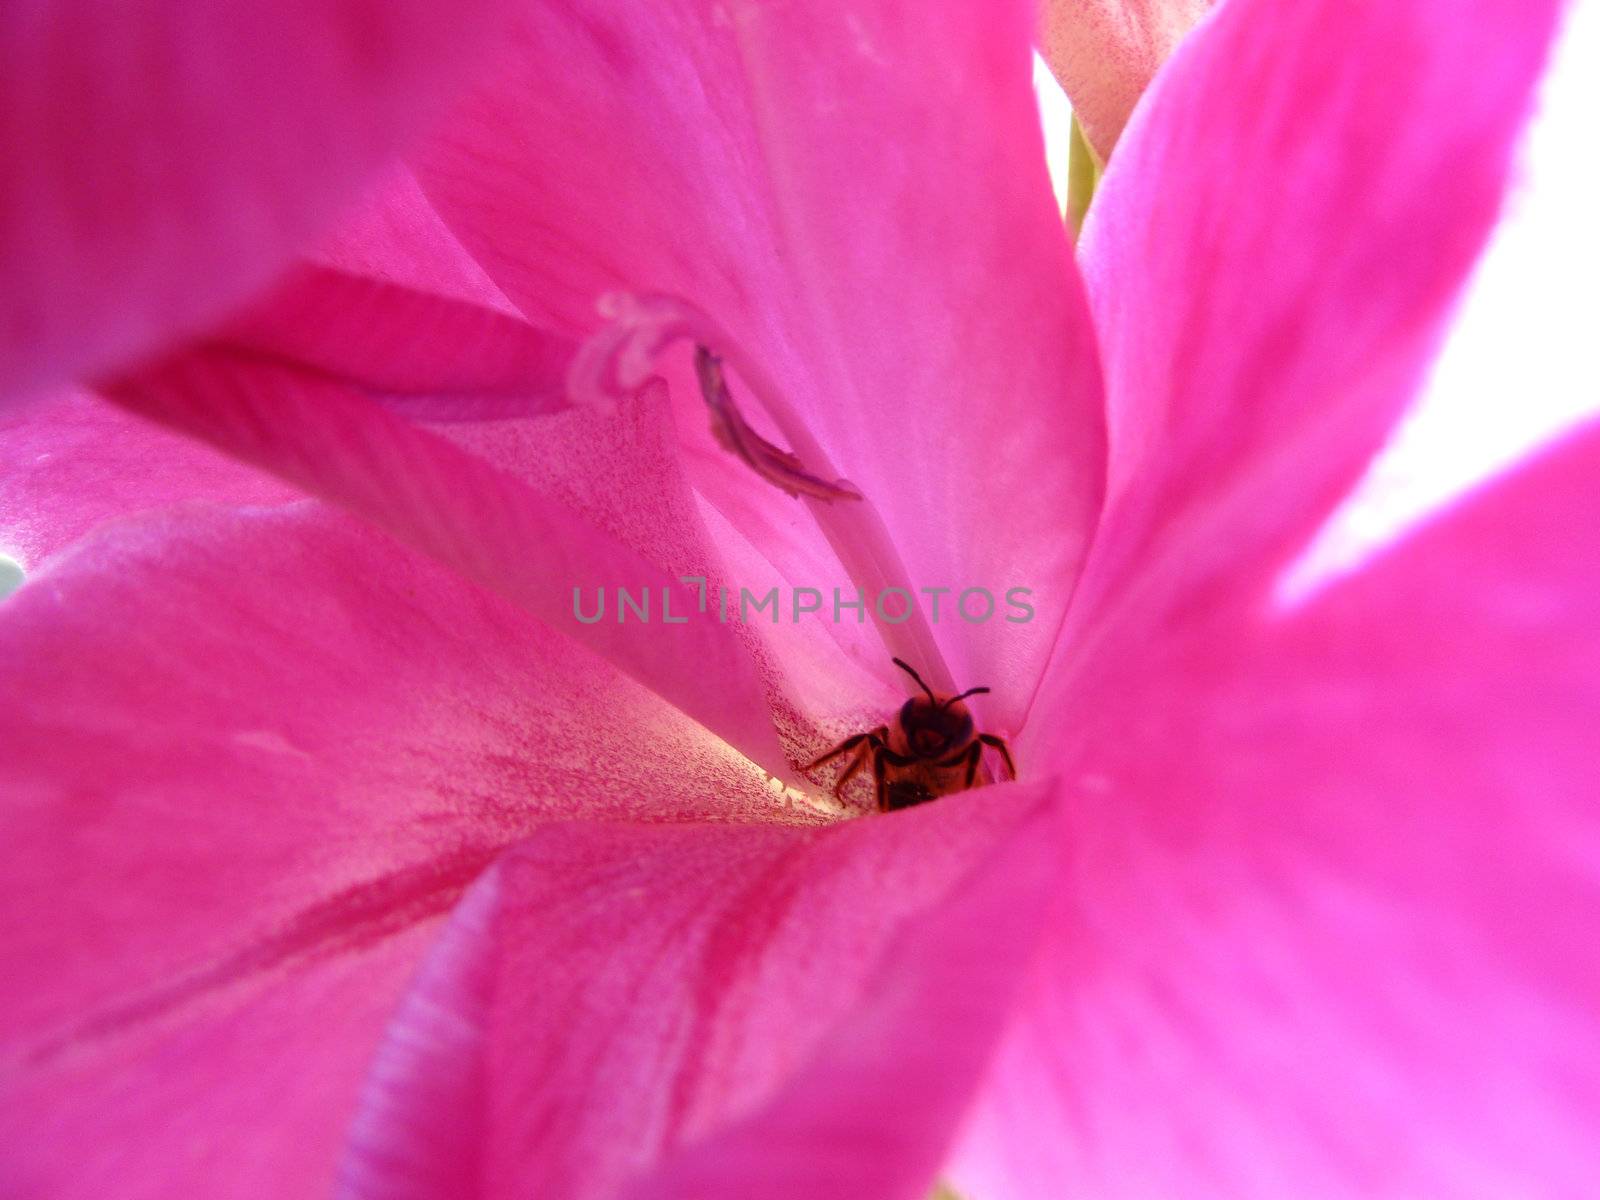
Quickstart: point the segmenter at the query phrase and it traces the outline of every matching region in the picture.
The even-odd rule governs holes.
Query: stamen
[[[754,431],[737,408],[728,390],[719,358],[702,344],[696,347],[695,366],[702,393],[712,414],[712,432],[722,446],[742,459],[759,475],[792,496],[808,495],[827,502],[843,499],[860,500],[862,495],[846,480],[825,481],[807,472],[796,456],[773,445]]]
[[[910,577],[875,505],[834,471],[828,455],[763,367],[705,312],[677,297],[659,294],[612,293],[601,299],[598,310],[610,322],[581,347],[568,372],[569,392],[575,402],[611,411],[619,399],[630,396],[655,373],[655,360],[676,341],[689,341],[697,347],[696,367],[719,441],[751,466],[763,478],[803,500],[853,583],[869,596],[881,596],[897,588],[905,590]],[[873,624],[890,653],[919,664],[936,690],[945,693],[956,690],[924,613],[913,603],[907,616],[897,621],[882,620],[873,612]],[[785,451],[756,435],[731,401],[721,368],[726,361],[794,450]]]
[[[807,470],[800,457],[765,440],[749,425],[729,393],[720,357],[710,346],[729,348],[729,339],[703,314],[670,297],[612,293],[602,298],[599,311],[612,322],[581,348],[569,371],[569,390],[577,401],[610,410],[619,396],[631,394],[652,375],[656,359],[676,340],[693,340],[696,344],[696,374],[712,418],[711,429],[720,444],[748,464],[757,474],[794,497],[809,496],[820,501],[861,500],[861,493],[846,480],[830,481]]]

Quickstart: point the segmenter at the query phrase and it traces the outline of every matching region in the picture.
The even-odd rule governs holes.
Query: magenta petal
[[[1183,624],[1097,652],[1106,685],[1078,695],[1059,718],[1075,730],[1059,761],[1074,790],[1066,835],[1075,859],[1073,899],[1030,990],[1029,1016],[1011,1038],[964,1156],[967,1195],[1004,1200],[1050,1195],[1585,1195],[1600,1175],[1600,1038],[1593,1015],[1600,1000],[1600,829],[1593,800],[1600,791],[1600,556],[1589,515],[1600,509],[1600,431],[1593,428],[1293,610],[1263,616],[1253,607],[1191,614]]]
[[[448,228],[408,167],[393,163],[310,257],[318,265],[496,309],[515,316],[519,311],[492,281],[454,233]]]
[[[1168,593],[1293,552],[1355,479],[1411,398],[1436,346],[1444,319],[1498,214],[1510,162],[1553,32],[1557,0],[1482,0],[1464,11],[1454,0],[1400,0],[1370,4],[1239,0],[1224,5],[1186,41],[1157,80],[1124,137],[1093,206],[1079,249],[1105,356],[1112,443],[1109,511],[1097,541],[1091,600],[1127,586],[1133,570],[1168,571]]]
[[[775,805],[760,772],[688,719],[509,605],[349,519],[306,502],[285,511],[217,511],[127,522],[51,563],[4,605],[0,632],[0,837],[7,859],[0,885],[0,1126],[0,1194],[43,1197],[324,1195],[361,1074],[420,943],[409,931],[441,916],[502,849],[548,818],[815,820]]]
[[[509,298],[535,323],[576,336],[599,327],[598,300],[614,289],[683,295],[719,317],[728,306],[759,303],[775,282],[764,194],[756,178],[737,166],[759,162],[734,32],[697,0],[669,0],[644,6],[615,0],[587,3],[556,2],[525,6],[500,51],[499,70],[488,75],[417,156],[416,177],[450,230]]]
[[[238,505],[279,503],[304,498],[272,477],[127,413],[97,396],[68,391],[4,407],[0,412],[0,550],[32,571],[42,560],[108,520],[184,503],[205,502]]]
[[[110,368],[205,322],[261,284],[348,201],[385,156],[407,141],[448,96],[505,6],[498,0],[442,5],[430,0],[297,0],[256,6],[215,0],[163,5],[108,6],[92,0],[37,0],[0,9],[0,270],[0,374],[10,394]]]
[[[168,1200],[179,1195],[217,1200],[275,1200],[328,1195],[343,1126],[383,1023],[438,920],[427,919],[386,939],[301,963],[280,978],[253,981],[184,1013],[182,1021],[159,1020],[111,1040],[86,1040],[38,1065],[0,1055],[0,1195],[34,1200]]]
[[[885,953],[857,1004],[804,1067],[755,1112],[669,1158],[663,1167],[627,1193],[633,1200],[670,1200],[682,1196],[737,1200],[758,1180],[762,1195],[779,1200],[805,1200],[824,1195],[923,1200],[995,1048],[1023,964],[1033,951],[1060,873],[1043,841],[1057,831],[1043,812],[958,883],[946,899],[908,924]]]
[[[1109,158],[1123,128],[1147,85],[1184,37],[1210,8],[1214,0],[1048,0],[1043,4],[1039,41],[1041,52],[1065,92],[1087,139],[1103,160]]]
[[[294,269],[267,294],[210,336],[226,348],[317,370],[383,398],[391,405],[423,419],[493,419],[552,411],[567,405],[566,374],[575,348],[569,340],[537,330],[520,318],[480,304],[322,266],[303,265]]]
[[[695,593],[654,562],[596,525],[562,499],[540,491],[427,430],[414,426],[353,390],[320,376],[215,350],[202,350],[168,361],[109,389],[119,403],[274,473],[360,516],[467,577],[507,597],[559,632],[582,642],[736,746],[771,772],[785,769],[764,694],[747,653],[727,626],[699,618],[668,626],[660,622],[664,591],[680,619],[695,610]],[[648,588],[656,622],[620,621],[613,590]],[[578,620],[575,590],[584,589],[587,612],[599,587],[613,594],[605,619],[591,623]],[[633,512],[633,524],[645,535],[662,516],[655,507]],[[614,486],[618,502],[631,495],[640,504],[660,504],[659,495]]]
[[[1037,793],[1014,789],[959,797],[917,812],[812,832],[754,827],[647,827],[599,824],[548,827],[515,852],[468,897],[402,1008],[372,1075],[346,1163],[345,1196],[412,1200],[537,1195],[556,1200],[629,1196],[866,1196],[922,1200],[1002,1022],[1049,896],[1054,806]]]

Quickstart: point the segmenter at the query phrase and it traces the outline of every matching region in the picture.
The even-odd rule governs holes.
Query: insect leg
[[[850,752],[875,739],[881,740],[887,736],[887,726],[880,726],[869,732],[848,737],[828,751],[801,768],[802,772],[808,772],[843,754]]]
[[[983,746],[982,742],[974,741],[966,754],[966,770],[964,788],[970,789],[974,786],[982,756]]]
[[[979,734],[978,741],[991,747],[998,751],[1002,758],[1007,772],[1008,778],[1014,780],[1016,776],[1016,768],[1006,740],[996,735],[988,734]]]
[[[857,774],[861,771],[874,751],[874,744],[869,737],[867,742],[859,747],[852,758],[841,773],[836,777],[832,790],[836,798],[842,798],[841,793],[846,784]]]
[[[868,740],[868,735],[863,734],[851,736],[845,739],[834,747],[801,768],[803,772],[808,772],[846,753],[855,750]]]

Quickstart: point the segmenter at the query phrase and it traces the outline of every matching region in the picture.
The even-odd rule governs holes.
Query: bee
[[[806,773],[843,755],[852,755],[834,782],[833,793],[839,797],[844,786],[869,764],[876,784],[876,807],[880,813],[906,808],[975,786],[985,747],[994,748],[1002,758],[1008,779],[1016,778],[1015,766],[1007,742],[999,736],[977,732],[964,699],[991,691],[988,687],[977,687],[943,698],[934,693],[910,665],[896,657],[892,661],[915,681],[925,695],[912,697],[899,710],[892,728],[886,724],[847,738],[803,768]]]

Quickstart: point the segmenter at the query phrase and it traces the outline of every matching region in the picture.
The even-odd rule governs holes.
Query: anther
[[[823,501],[861,500],[861,493],[846,480],[827,481],[808,472],[797,456],[774,445],[758,434],[747,422],[733,400],[727,385],[720,358],[702,344],[697,344],[695,355],[695,367],[701,390],[711,415],[711,431],[723,447],[740,458],[759,475],[792,496],[810,496]]]

